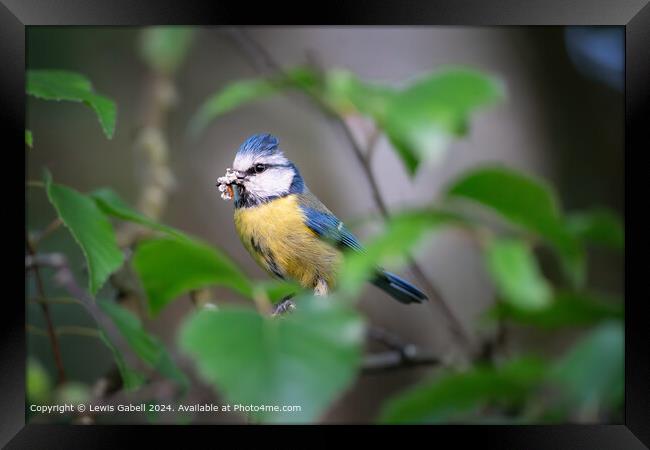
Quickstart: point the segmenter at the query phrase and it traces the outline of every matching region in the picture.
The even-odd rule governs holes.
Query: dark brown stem
[[[47,332],[51,344],[58,375],[58,379],[57,384],[63,384],[67,380],[58,339],[51,316],[48,302],[43,300],[40,304],[46,322]],[[44,285],[38,265],[34,265],[32,269],[35,278],[38,294],[41,299],[46,300],[46,298]],[[29,254],[33,259],[36,253],[34,247],[30,241],[26,231],[26,247]]]

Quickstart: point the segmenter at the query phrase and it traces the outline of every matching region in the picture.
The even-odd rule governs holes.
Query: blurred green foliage
[[[459,175],[447,188],[442,202],[392,216],[362,252],[346,255],[339,282],[339,291],[326,300],[302,294],[295,284],[277,281],[251,281],[222,250],[138,213],[108,187],[86,194],[56,183],[46,173],[45,192],[60,218],[82,249],[88,269],[88,289],[94,297],[110,275],[124,265],[123,249],[119,249],[110,220],[130,221],[155,231],[153,236],[137,245],[130,261],[145,292],[149,311],[154,315],[186,293],[210,286],[224,286],[260,305],[276,301],[292,293],[299,293],[297,312],[281,317],[269,317],[248,308],[201,309],[184,320],[178,340],[179,347],[191,357],[203,379],[233,403],[247,405],[299,405],[302,411],[252,412],[249,416],[253,422],[315,422],[359,375],[365,324],[352,302],[377,265],[395,268],[403,264],[426,235],[444,228],[460,229],[481,244],[486,271],[495,286],[495,302],[484,318],[545,330],[579,326],[586,332],[566,354],[556,360],[533,357],[509,357],[502,361],[474,364],[462,370],[447,368],[395,397],[382,407],[381,423],[478,422],[528,422],[609,417],[621,409],[623,390],[623,311],[620,299],[610,299],[585,287],[587,265],[586,246],[596,244],[619,252],[625,247],[622,219],[604,209],[563,213],[553,189],[543,181],[507,167],[484,166]],[[452,67],[427,74],[401,88],[369,82],[343,70],[318,71],[300,66],[268,78],[234,81],[207,99],[189,123],[196,134],[220,116],[250,102],[291,89],[305,93],[332,116],[359,114],[371,118],[387,137],[411,176],[422,164],[440,154],[449,140],[467,134],[472,112],[504,98],[502,82],[476,70]],[[41,99],[82,101],[95,111],[105,133],[110,139],[115,129],[115,103],[93,91],[90,81],[78,73],[49,71],[28,71],[27,92]],[[161,341],[149,333],[137,316],[111,300],[96,300],[101,312],[111,319],[133,352],[152,370],[186,388],[189,382]],[[155,71],[169,76],[179,69],[195,36],[193,30],[181,27],[157,27],[143,31],[139,44],[142,58]],[[126,390],[138,389],[149,377],[126,364],[123,353],[101,328],[99,336],[112,352]],[[29,359],[27,372],[28,400],[38,403],[52,397],[49,376],[37,362]],[[548,244],[556,253],[569,285],[552,282],[540,267],[535,249]],[[500,219],[498,226],[475,217],[482,210],[493,211]],[[31,132],[25,131],[25,142],[32,147]]]
[[[265,317],[254,311],[230,308],[217,311],[204,310],[199,312],[185,322],[180,334],[180,346],[193,356],[203,377],[217,387],[233,404],[282,406],[295,405],[302,407],[298,412],[276,411],[252,411],[251,416],[257,421],[283,423],[300,423],[315,421],[324,410],[354,379],[360,363],[363,329],[361,318],[348,304],[328,299],[306,297],[298,300],[300,306],[296,312],[281,318]]]
[[[187,54],[194,39],[195,32],[194,28],[178,26],[162,26],[160,27],[151,27],[144,30],[140,37],[139,47],[140,53],[144,61],[150,66],[159,72],[170,74],[174,73],[180,66]]]

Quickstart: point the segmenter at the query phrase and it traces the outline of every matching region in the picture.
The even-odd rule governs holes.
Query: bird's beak
[[[247,175],[246,174],[245,172],[235,171],[235,174],[237,178],[237,181],[243,181],[245,180]]]

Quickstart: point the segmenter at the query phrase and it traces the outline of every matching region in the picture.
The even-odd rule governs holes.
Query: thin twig
[[[54,327],[48,303],[42,302],[40,304],[46,322],[47,330],[53,353],[58,374],[58,384],[63,384],[66,380],[66,375],[64,367],[59,342]],[[32,270],[35,278],[39,298],[46,299],[44,284],[38,266],[33,266]],[[28,253],[31,257],[35,257],[35,249],[30,240],[26,230],[26,246]]]
[[[100,338],[100,331],[96,329],[88,327],[78,326],[60,326],[55,328],[55,332],[57,336],[68,335],[89,337],[96,338]],[[34,334],[39,336],[48,337],[48,333],[44,330],[31,324],[26,324],[26,331]]]
[[[389,218],[390,214],[387,206],[381,194],[378,183],[372,171],[370,161],[365,155],[372,155],[372,148],[376,144],[372,143],[368,151],[364,151],[356,140],[350,128],[340,115],[331,109],[323,100],[313,93],[309,93],[308,97],[312,99],[323,113],[332,120],[340,129],[348,141],[351,149],[361,168],[370,187],[372,196],[376,206],[384,218]],[[265,75],[271,72],[283,72],[282,68],[267,50],[248,34],[246,30],[238,28],[236,29],[229,29],[229,33],[238,45],[249,58],[257,71]],[[410,256],[409,263],[414,274],[432,299],[439,305],[449,324],[450,330],[455,338],[467,349],[471,349],[471,342],[459,320],[445,301],[437,288],[428,278],[418,263]]]
[[[401,338],[380,328],[372,327],[368,331],[368,337],[382,344],[391,350],[384,352],[371,354],[366,356],[362,368],[363,373],[373,373],[422,366],[437,366],[442,364],[442,361],[437,357],[433,355],[423,354],[416,345],[404,342]]]
[[[76,280],[69,266],[65,255],[58,254],[57,258],[50,255],[41,255],[38,259],[43,261],[42,265],[46,265],[56,270],[54,277],[55,281],[69,292],[71,296],[79,300],[95,321],[100,329],[104,331],[113,345],[119,349],[128,365],[132,366],[136,366],[138,360],[132,352],[128,344],[111,319],[106,316],[91,296],[77,284]],[[36,271],[38,266],[34,266]]]
[[[52,221],[44,230],[32,237],[32,244],[34,248],[37,248],[40,242],[48,236],[59,228],[63,223],[61,219],[57,217],[57,218]]]

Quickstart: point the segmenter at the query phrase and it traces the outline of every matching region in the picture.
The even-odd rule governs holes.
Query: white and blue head
[[[305,187],[304,182],[296,166],[286,158],[278,146],[279,142],[277,138],[269,134],[257,134],[248,138],[240,147],[232,164],[239,180],[235,190],[235,207],[252,207],[291,194],[304,192]]]

